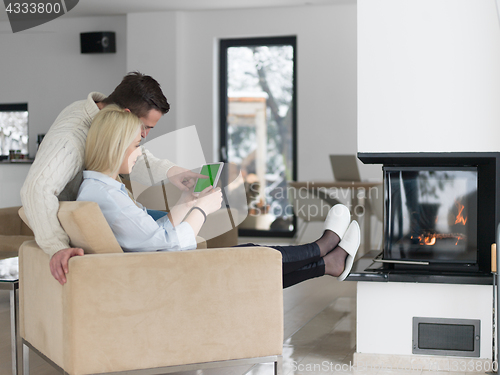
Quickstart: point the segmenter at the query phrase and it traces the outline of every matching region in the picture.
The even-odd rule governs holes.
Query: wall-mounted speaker
[[[81,53],[115,53],[116,51],[115,32],[88,32],[86,33],[81,33],[80,35]]]

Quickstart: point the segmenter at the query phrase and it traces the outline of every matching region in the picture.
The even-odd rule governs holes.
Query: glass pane
[[[385,175],[387,196],[386,205],[386,251],[385,258],[390,259],[397,259],[458,262],[475,262],[477,251],[477,171],[473,170],[387,170]]]
[[[278,46],[248,46],[228,47],[227,52],[228,86],[228,114],[227,121],[228,161],[239,166],[244,177],[249,209],[249,215],[239,228],[246,229],[268,230],[290,232],[293,228],[293,213],[286,194],[287,182],[293,178],[293,149],[292,136],[293,110],[292,106],[293,88],[293,47],[288,44]]]
[[[28,111],[0,111],[0,155],[8,155],[10,150],[19,150],[21,154],[28,154]]]

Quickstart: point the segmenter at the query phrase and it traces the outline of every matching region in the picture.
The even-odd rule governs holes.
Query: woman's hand
[[[188,223],[192,228],[195,235],[197,235],[205,221],[206,216],[220,209],[222,200],[222,193],[220,188],[214,188],[210,186],[205,189],[199,194],[197,199],[194,203],[194,206],[199,208],[206,214],[204,215],[198,210],[191,210],[187,216],[184,221]]]
[[[200,208],[208,215],[220,209],[222,202],[222,193],[220,188],[213,188],[211,185],[202,191],[199,195],[194,205]]]
[[[193,193],[194,188],[192,186],[190,189],[182,191],[182,193],[176,205],[184,205],[187,207],[191,208],[194,204],[196,202],[197,198]]]
[[[172,207],[170,207],[170,218],[173,226],[175,227],[180,224],[185,217],[192,208],[196,202],[197,198],[193,193],[194,187],[189,188],[189,189],[182,191],[181,195],[179,199],[176,204]]]

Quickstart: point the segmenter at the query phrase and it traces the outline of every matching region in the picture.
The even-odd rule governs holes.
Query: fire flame
[[[456,241],[455,245],[458,245],[458,242],[465,239],[465,235],[458,233],[441,234],[433,233],[426,233],[420,235],[416,237],[419,241],[419,244],[422,245],[430,246],[435,245],[437,239],[444,239],[449,238],[456,239]],[[411,238],[415,238],[413,235]]]
[[[431,246],[435,245],[438,239],[451,239],[456,240],[455,245],[458,245],[459,240],[465,240],[466,236],[461,233],[452,233],[442,234],[429,232],[425,232],[417,236],[411,236],[412,239],[418,239],[420,245]],[[460,200],[456,200],[455,203],[458,213],[455,219],[454,224],[466,225],[468,217],[463,214],[465,206],[462,204]],[[453,219],[450,216],[451,223]],[[437,217],[436,220],[437,223]]]
[[[424,236],[423,241],[425,245],[431,246],[435,244],[436,243],[436,239],[435,235],[431,235],[433,236]]]
[[[464,205],[459,202],[458,199],[455,203],[457,207],[458,211],[458,214],[455,220],[455,224],[460,224],[465,225],[467,221],[467,217],[463,217],[462,213],[464,209]]]

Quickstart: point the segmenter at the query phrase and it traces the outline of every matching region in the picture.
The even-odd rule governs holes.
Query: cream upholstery
[[[71,213],[58,216],[64,228],[72,228],[69,234],[73,244],[78,239],[91,255],[78,256],[70,259],[66,285],[62,286],[50,275],[49,258],[33,241],[25,242],[20,249],[20,329],[23,340],[71,375],[92,374],[155,368],[259,357],[281,356],[283,341],[283,321],[281,253],[269,248],[228,248],[178,252],[122,253],[114,252],[97,254],[93,246],[103,247],[90,239],[90,233],[82,233],[92,228],[94,237],[106,239],[106,228],[82,217],[87,215],[98,216],[99,208],[84,201],[85,211],[76,201],[60,206]]]
[[[0,208],[0,259],[14,257],[18,256],[18,252],[19,248],[23,242],[34,239],[32,231],[22,221],[17,213],[19,209],[19,207]]]
[[[112,232],[96,202],[83,202],[77,201],[75,202],[60,202],[60,207],[58,213],[58,217],[64,230],[70,238],[70,246],[83,248],[85,253],[90,254],[113,253],[123,253],[123,252]]]

